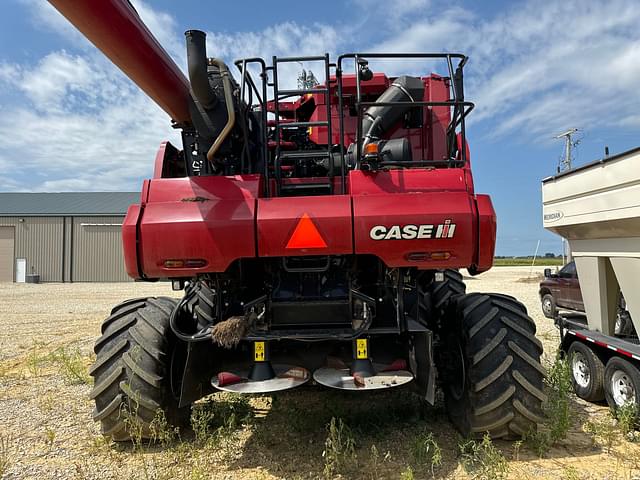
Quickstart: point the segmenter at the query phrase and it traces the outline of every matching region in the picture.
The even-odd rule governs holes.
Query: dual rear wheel
[[[546,398],[543,388],[545,371],[541,365],[542,344],[535,336],[535,324],[527,314],[524,306],[513,298],[505,295],[472,293],[456,297],[451,303],[448,318],[453,324],[445,329],[444,349],[439,369],[443,382],[446,406],[451,420],[464,436],[482,437],[486,432],[493,438],[520,438],[536,428],[543,421],[542,403]]]
[[[571,365],[572,383],[577,396],[588,401],[601,401],[605,399],[614,412],[628,405],[636,405],[636,408],[640,407],[640,371],[636,366],[626,359],[616,356],[611,357],[605,364],[599,356],[588,346],[580,342],[576,341],[569,346],[568,353]]]
[[[528,316],[526,308],[514,298],[506,295],[473,293],[466,295],[461,273],[454,270],[445,270],[441,282],[434,281],[428,289],[425,298],[430,305],[424,308],[423,312],[438,319],[439,346],[437,350],[436,363],[449,417],[460,432],[465,436],[480,437],[487,433],[493,438],[519,438],[536,428],[542,421],[542,403],[546,398],[543,388],[545,371],[541,365],[542,343],[535,337],[536,327],[534,321]]]

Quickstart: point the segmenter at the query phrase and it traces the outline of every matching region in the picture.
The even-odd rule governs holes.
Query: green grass
[[[357,461],[356,452],[356,445],[353,433],[349,427],[345,424],[341,418],[332,417],[330,422],[327,426],[327,436],[325,442],[325,447],[322,455],[324,459],[324,474],[326,478],[334,478],[337,474],[341,474],[355,465]]]
[[[513,258],[498,258],[494,259],[493,266],[531,266],[533,259],[532,257],[517,257]],[[535,259],[535,266],[562,266],[562,258],[550,258],[540,257]]]
[[[494,446],[488,434],[486,434],[481,441],[471,440],[464,441],[459,444],[459,448],[462,465],[466,472],[475,480],[492,480],[505,479],[508,475],[510,466],[500,450]]]
[[[532,430],[526,436],[526,441],[528,446],[541,457],[547,453],[550,448],[566,438],[572,421],[570,406],[570,401],[573,390],[571,382],[571,371],[570,360],[558,353],[553,364],[547,369],[548,373],[545,379],[547,399],[543,404],[545,422],[538,426],[538,431]]]
[[[91,377],[89,376],[86,359],[82,355],[78,347],[73,348],[69,347],[60,347],[49,355],[49,360],[58,365],[59,369],[67,383],[72,385],[87,384],[91,384]]]

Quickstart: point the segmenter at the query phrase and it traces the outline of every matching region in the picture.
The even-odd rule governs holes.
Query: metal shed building
[[[139,192],[72,192],[68,193],[0,193],[0,282],[23,281],[28,274],[38,274],[42,282],[116,282],[129,280],[124,267],[121,237],[121,225],[129,205],[139,202]]]

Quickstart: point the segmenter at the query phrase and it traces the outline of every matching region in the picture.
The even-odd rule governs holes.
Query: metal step
[[[308,89],[302,89],[282,90],[278,90],[278,94],[279,98],[287,96],[303,95],[310,94],[318,94],[322,93],[327,94],[329,90],[326,88],[312,88]]]
[[[328,122],[324,121],[314,121],[310,122],[292,122],[281,124],[279,122],[274,126],[277,128],[291,128],[310,127],[323,126],[328,127]]]
[[[310,190],[324,188],[330,189],[332,184],[328,182],[326,183],[320,183],[298,184],[300,183],[294,184],[282,184],[281,189],[286,191],[299,190]]]
[[[330,153],[325,150],[321,151],[312,151],[308,152],[304,151],[292,152],[287,152],[285,151],[280,154],[280,160],[283,160],[285,158],[326,158],[330,157]]]

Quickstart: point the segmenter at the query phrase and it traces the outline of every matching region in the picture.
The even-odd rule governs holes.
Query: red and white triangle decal
[[[307,213],[304,213],[299,221],[288,242],[286,248],[291,249],[321,248],[325,248],[328,246],[314,223]]]

